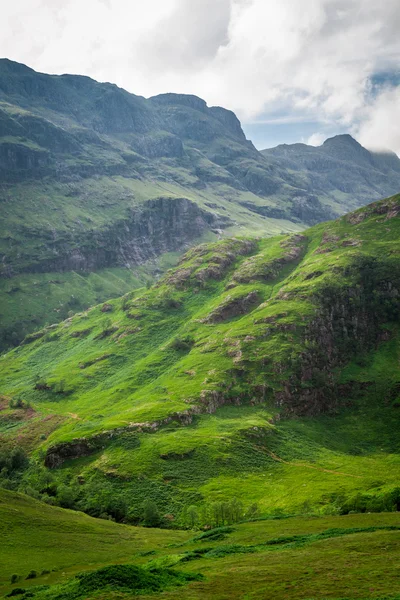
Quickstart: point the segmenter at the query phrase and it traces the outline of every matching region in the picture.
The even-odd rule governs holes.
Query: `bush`
[[[6,597],[11,597],[19,595],[25,594],[26,590],[27,589],[21,588],[16,588],[12,590]]]
[[[33,579],[35,579],[37,576],[37,572],[35,570],[31,570],[28,574],[26,578],[26,580]]]
[[[64,508],[73,508],[74,506],[76,496],[75,492],[72,488],[65,485],[59,485],[57,493],[57,499],[60,506]]]
[[[186,352],[190,351],[193,346],[195,342],[194,338],[191,336],[186,336],[181,338],[177,337],[171,342],[170,347],[175,350],[180,351],[186,351]]]
[[[14,399],[10,399],[9,404],[9,408],[13,409],[17,408],[18,409],[26,409],[30,408],[31,404],[27,401],[24,401],[22,398],[18,397]]]
[[[13,574],[10,579],[11,584],[15,584],[18,580],[19,581],[21,577],[17,574]]]
[[[16,448],[2,450],[0,453],[0,471],[2,475],[6,475],[11,474],[16,471],[21,470],[28,465],[28,459],[26,454],[23,449],[19,447],[14,447]]]
[[[151,500],[146,500],[143,504],[143,524],[148,527],[156,527],[160,525],[161,519],[156,504]]]

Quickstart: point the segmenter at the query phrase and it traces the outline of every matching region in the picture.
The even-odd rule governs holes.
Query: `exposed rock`
[[[186,198],[162,197],[146,202],[132,212],[124,221],[116,223],[99,231],[94,231],[90,234],[79,234],[79,244],[77,248],[74,237],[48,240],[46,249],[40,261],[26,266],[23,270],[31,272],[62,271],[72,270],[79,271],[88,271],[106,267],[139,265],[148,260],[166,252],[179,250],[190,244],[206,230],[217,225],[224,226],[213,213],[205,211]],[[0,273],[7,274],[7,259],[0,265]]]
[[[225,299],[224,303],[219,306],[211,313],[201,321],[204,323],[218,323],[247,313],[258,305],[259,305],[262,300],[258,291],[253,291],[246,295],[238,297],[233,297],[229,296]]]
[[[269,281],[275,279],[278,275],[280,271],[285,265],[298,260],[303,252],[305,248],[306,237],[300,234],[296,234],[282,241],[281,245],[284,250],[283,254],[278,258],[270,259],[266,259],[260,254],[243,261],[239,268],[233,273],[232,277],[233,283],[248,283],[252,281]]]
[[[184,255],[179,262],[184,263],[188,261],[192,261],[189,267],[178,268],[171,271],[160,282],[174,285],[179,288],[183,288],[190,282],[204,286],[209,279],[217,280],[221,280],[225,275],[230,266],[235,262],[237,255],[244,255],[249,254],[255,250],[256,246],[256,242],[252,240],[240,240],[231,238],[217,245],[213,251],[210,251],[210,246],[203,244],[194,248]],[[207,260],[203,267],[203,259],[207,254]]]
[[[113,307],[112,305],[108,303],[104,303],[101,308],[101,312],[105,313],[106,312],[111,312],[113,311]]]
[[[336,410],[344,396],[351,397],[351,387],[349,383],[345,391],[335,381],[334,370],[354,355],[360,354],[374,347],[382,338],[381,324],[390,319],[400,316],[400,274],[391,273],[392,280],[388,281],[385,277],[384,271],[377,268],[372,272],[368,266],[368,258],[364,258],[365,266],[362,262],[352,269],[358,269],[359,285],[337,289],[328,287],[319,294],[319,307],[317,315],[308,325],[304,336],[305,348],[300,357],[296,373],[285,383],[283,391],[276,393],[275,397],[278,404],[289,414],[315,414]],[[279,365],[275,365],[276,372],[279,373]]]

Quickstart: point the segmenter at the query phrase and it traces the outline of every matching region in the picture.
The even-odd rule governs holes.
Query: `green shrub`
[[[183,337],[177,337],[170,343],[170,347],[175,350],[180,351],[184,351],[189,352],[193,346],[195,342],[194,338],[191,336],[187,336]]]
[[[18,446],[11,449],[10,448],[0,451],[0,472],[5,475],[11,474],[16,471],[22,470],[28,466],[28,459],[26,454],[24,450]]]
[[[37,572],[35,570],[31,570],[28,574],[26,578],[26,580],[33,579],[35,579],[37,576]]]
[[[157,506],[154,501],[150,500],[146,500],[143,504],[143,524],[148,527],[155,527],[160,526],[161,520]]]
[[[10,593],[5,596],[7,597],[11,597],[19,595],[25,594],[26,590],[27,589],[21,588],[14,588]]]
[[[11,584],[14,584],[22,578],[17,574],[13,574],[10,579]]]

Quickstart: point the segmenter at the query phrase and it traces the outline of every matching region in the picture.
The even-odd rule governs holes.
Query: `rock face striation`
[[[188,247],[205,232],[213,229],[218,230],[227,226],[231,220],[224,216],[219,217],[212,213],[201,209],[197,204],[185,198],[160,197],[146,202],[141,206],[140,210],[132,211],[130,217],[90,234],[78,234],[59,239],[56,237],[48,242],[40,260],[24,266],[23,271],[34,272],[94,271],[106,267],[121,266],[129,268],[140,265],[153,258],[171,251],[180,251]],[[11,268],[5,260],[0,269],[0,274],[12,276]]]

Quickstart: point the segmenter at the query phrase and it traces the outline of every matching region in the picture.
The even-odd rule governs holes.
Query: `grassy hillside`
[[[375,199],[397,192],[400,184],[400,162],[395,155],[372,155],[348,136],[326,141],[330,151],[321,162],[312,155],[300,169],[280,151],[262,154],[247,140],[235,115],[220,107],[209,107],[199,97],[176,94],[164,94],[147,100],[129,93],[111,84],[103,84],[86,77],[68,75],[54,76],[38,73],[23,65],[2,58],[0,62],[0,198],[2,221],[0,232],[0,275],[4,281],[0,288],[0,351],[18,344],[26,334],[52,322],[61,321],[70,311],[75,312],[141,285],[153,272],[152,263],[166,253],[181,253],[200,241],[210,241],[233,235],[255,235],[268,236],[298,231],[305,227],[337,216]],[[80,274],[97,274],[95,286],[76,285]],[[29,303],[35,311],[26,310]]]
[[[0,529],[2,537],[0,548],[0,593],[7,594],[19,588],[28,593],[17,597],[42,599],[65,598],[136,598],[142,589],[145,598],[250,599],[272,597],[277,599],[370,598],[398,598],[400,591],[398,581],[400,526],[398,514],[390,513],[280,519],[249,522],[201,533],[193,531],[170,531],[132,527],[121,525],[54,507],[47,507],[29,497],[0,490]],[[12,586],[9,581],[12,575],[20,577]],[[37,577],[25,579],[32,570]]]
[[[151,289],[127,294],[25,338],[23,345],[0,358],[1,382],[0,443],[6,453],[18,445],[32,457],[30,463],[14,469],[9,461],[2,473],[3,486],[27,492],[48,502],[82,509],[94,515],[107,515],[134,523],[140,522],[143,500],[151,498],[156,504],[165,524],[187,522],[186,508],[194,505],[197,522],[227,520],[215,516],[215,503],[239,501],[241,515],[255,510],[264,514],[323,513],[396,509],[400,506],[399,479],[399,334],[399,195],[303,233],[259,240],[234,238],[190,249],[177,268],[170,271]]]

